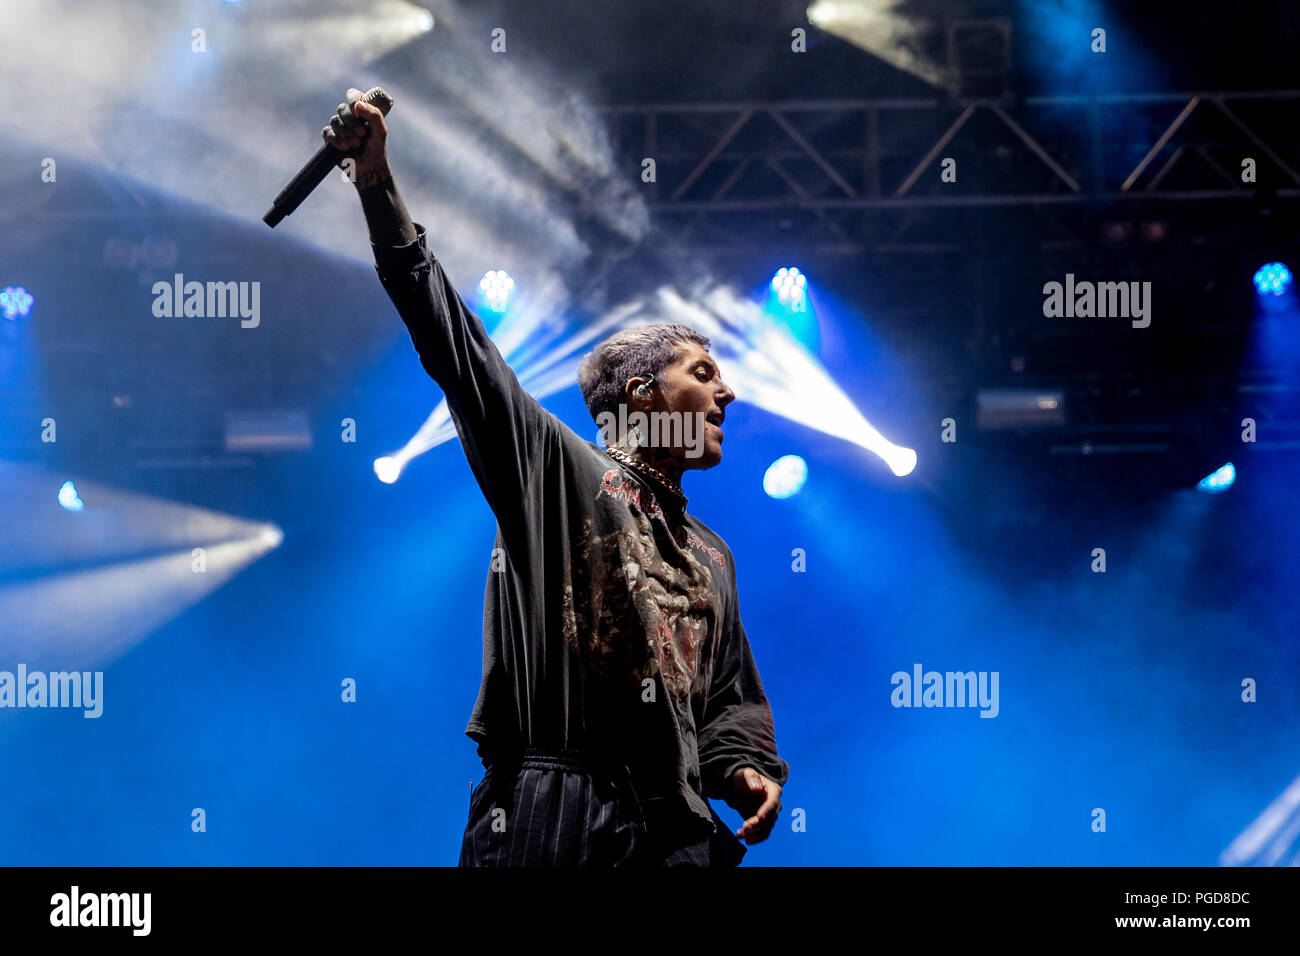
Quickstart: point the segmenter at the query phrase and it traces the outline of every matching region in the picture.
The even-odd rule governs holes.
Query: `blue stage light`
[[[66,510],[76,512],[83,510],[84,504],[80,498],[73,482],[70,480],[64,482],[60,488],[58,494],[58,500],[60,505]]]
[[[778,270],[769,282],[764,304],[764,311],[777,327],[785,328],[810,354],[820,351],[820,333],[807,277],[794,266]]]
[[[765,492],[773,498],[787,498],[797,493],[804,485],[807,475],[807,466],[805,460],[796,455],[785,455],[771,464],[764,475],[763,484]]]
[[[490,270],[484,275],[479,284],[489,308],[493,311],[500,313],[505,311],[514,285],[514,280],[503,270]]]
[[[803,311],[806,307],[806,277],[797,268],[791,267],[787,268],[783,267],[777,271],[772,280],[771,285],[779,300],[782,304],[795,311]]]
[[[26,289],[20,287],[6,287],[0,291],[0,310],[6,319],[13,320],[20,316],[28,316],[35,299]]]
[[[1280,262],[1271,262],[1260,267],[1254,275],[1253,281],[1259,295],[1268,295],[1279,296],[1285,293],[1290,287],[1292,283],[1292,274],[1286,265]]]
[[[1229,462],[1201,480],[1196,486],[1198,490],[1208,493],[1223,493],[1235,483],[1236,473],[1233,463]]]

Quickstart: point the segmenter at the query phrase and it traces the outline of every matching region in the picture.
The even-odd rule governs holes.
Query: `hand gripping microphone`
[[[353,154],[342,152],[326,142],[315,155],[297,174],[275,199],[271,208],[262,219],[272,229],[284,218],[291,214],[336,165]],[[374,87],[361,97],[360,101],[376,107],[387,117],[393,103],[391,96],[382,88]]]

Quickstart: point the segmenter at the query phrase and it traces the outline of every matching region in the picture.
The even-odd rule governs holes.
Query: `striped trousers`
[[[473,792],[458,865],[476,867],[737,866],[747,850],[711,808],[715,828],[712,834],[682,832],[665,826],[646,803],[637,797],[625,767],[596,766],[576,753],[546,753],[530,748],[516,758],[488,761],[486,774]]]

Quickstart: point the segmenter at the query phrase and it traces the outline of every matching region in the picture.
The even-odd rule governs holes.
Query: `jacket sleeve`
[[[706,797],[725,800],[730,794],[730,780],[735,771],[745,766],[751,766],[784,787],[789,777],[789,765],[777,755],[773,718],[740,616],[734,586],[724,641],[708,693],[698,742],[702,785]]]
[[[427,249],[425,227],[415,222],[417,237],[413,243],[397,246],[372,245],[379,279],[403,320],[424,369],[442,389],[472,472],[489,504],[501,522],[522,517],[523,491],[550,432],[560,424],[521,386],[478,317],[466,306],[437,260]]]

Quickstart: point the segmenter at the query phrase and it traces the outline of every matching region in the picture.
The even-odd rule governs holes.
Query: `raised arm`
[[[424,369],[442,388],[473,473],[505,532],[515,519],[523,519],[524,489],[548,435],[560,423],[522,388],[479,319],[464,303],[434,256],[427,250],[425,228],[412,221],[397,190],[386,156],[387,125],[380,110],[359,101],[360,90],[348,90],[348,98],[322,133],[326,142],[348,153],[355,162],[355,182],[367,223],[379,278],[405,323]]]

